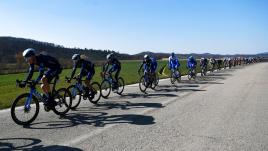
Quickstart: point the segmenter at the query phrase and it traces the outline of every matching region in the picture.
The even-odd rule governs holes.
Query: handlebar
[[[20,80],[17,79],[16,82],[16,87],[19,87],[17,86],[22,87],[22,83],[28,84],[28,87],[32,87],[38,84],[42,84],[40,83],[35,83],[35,81],[33,80],[30,81]]]

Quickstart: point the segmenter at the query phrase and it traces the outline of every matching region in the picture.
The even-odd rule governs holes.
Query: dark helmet
[[[31,48],[29,48],[23,51],[23,57],[26,58],[30,57],[34,55],[35,55],[35,49]]]

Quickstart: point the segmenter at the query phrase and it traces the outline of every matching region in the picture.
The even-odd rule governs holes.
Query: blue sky
[[[212,53],[228,54],[243,53],[256,53],[264,51],[268,51],[268,0],[0,0],[0,36],[11,36],[35,39],[37,40],[51,42],[69,47],[74,47],[100,49],[108,49],[126,53],[134,54],[143,51],[165,52],[190,53],[203,53],[207,52]]]

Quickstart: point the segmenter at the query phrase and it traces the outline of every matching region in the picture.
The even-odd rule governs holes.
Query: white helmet
[[[149,58],[149,55],[145,54],[144,57],[145,60]]]
[[[75,54],[72,56],[72,60],[80,60],[81,56],[80,58],[80,54]]]
[[[23,57],[26,58],[27,58],[31,56],[35,55],[35,49],[31,48],[29,48],[23,51]]]
[[[112,59],[114,54],[112,53],[111,53],[106,56],[107,60],[108,60]]]

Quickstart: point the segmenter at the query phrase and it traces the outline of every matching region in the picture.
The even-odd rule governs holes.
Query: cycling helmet
[[[171,56],[174,57],[175,55],[174,51],[173,53],[172,51]]]
[[[149,59],[149,55],[145,54],[144,57],[145,60]]]
[[[190,56],[189,59],[192,60],[193,58],[193,56]]]
[[[106,56],[107,60],[109,60],[113,58],[115,56],[113,55],[115,54],[111,53]]]
[[[80,54],[75,54],[72,56],[72,60],[80,60],[81,57]]]
[[[34,55],[35,55],[35,49],[31,48],[29,48],[23,51],[23,57],[26,58],[30,57]]]

